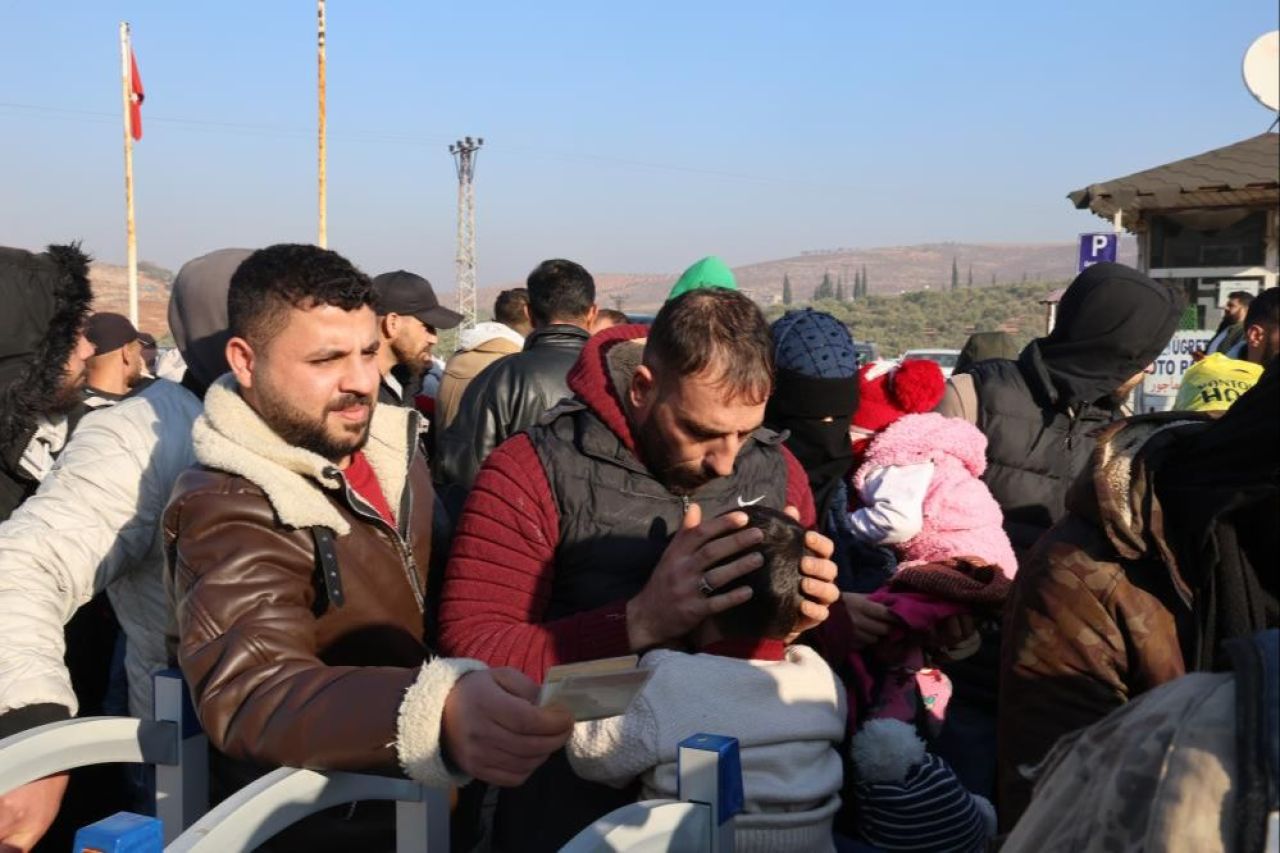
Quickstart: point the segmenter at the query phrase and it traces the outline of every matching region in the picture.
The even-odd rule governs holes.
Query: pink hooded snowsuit
[[[932,463],[934,471],[923,496],[922,522],[918,533],[893,545],[903,562],[929,562],[964,556],[976,557],[1000,567],[1005,576],[1012,579],[1018,567],[1010,542],[1002,527],[1003,513],[986,485],[980,479],[986,467],[986,437],[970,423],[934,413],[904,415],[872,439],[863,462],[853,478],[853,486],[862,494],[868,480],[884,469]],[[885,498],[872,491],[866,495],[873,501]]]

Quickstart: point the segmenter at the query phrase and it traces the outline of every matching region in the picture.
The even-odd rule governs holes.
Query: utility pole
[[[322,248],[327,248],[327,155],[326,149],[327,121],[326,98],[326,25],[325,0],[317,0],[317,82],[318,104],[318,149],[317,153],[318,167],[318,214],[317,245]]]
[[[458,189],[456,280],[458,296],[458,310],[463,316],[462,329],[474,328],[477,319],[476,302],[476,268],[475,209],[473,181],[476,157],[484,142],[483,138],[474,139],[468,136],[450,145],[449,150],[453,156],[459,184]]]
[[[128,313],[130,321],[136,326],[138,322],[137,246],[134,205],[133,156],[133,143],[135,136],[140,137],[141,131],[133,126],[132,116],[136,106],[133,102],[141,103],[140,95],[135,95],[134,76],[137,67],[133,62],[129,24],[121,21],[119,29],[122,69],[122,84],[124,129],[127,260],[128,292]]]

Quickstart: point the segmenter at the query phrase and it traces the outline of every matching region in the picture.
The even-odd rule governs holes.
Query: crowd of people
[[[691,265],[649,324],[597,306],[593,276],[573,260],[548,259],[494,301],[492,319],[459,331],[451,359],[434,358],[439,333],[463,323],[422,276],[402,269],[370,277],[333,250],[284,244],[213,252],[185,263],[173,281],[167,320],[178,354],[157,356],[156,341],[118,314],[92,312],[87,258],[76,245],[0,252],[0,407],[0,738],[80,714],[152,715],[152,675],[178,665],[211,746],[211,792],[215,802],[279,765],[400,775],[455,792],[454,849],[556,850],[593,821],[638,798],[677,794],[676,744],[699,731],[738,738],[745,800],[735,826],[739,850],[1258,849],[1277,791],[1275,698],[1277,663],[1280,456],[1280,289],[1236,294],[1174,411],[1133,415],[1126,402],[1185,314],[1177,291],[1121,264],[1095,264],[1066,288],[1053,330],[1019,349],[997,334],[976,334],[950,379],[931,361],[861,363],[850,328],[813,308],[789,311],[771,325],[716,257]],[[75,828],[121,808],[146,811],[154,786],[145,769],[107,767],[52,776],[0,794],[0,850],[64,846]],[[624,715],[577,723],[566,707],[537,701],[550,667],[626,655],[653,674]],[[388,804],[361,803],[308,817],[273,840],[272,850],[391,850],[396,822]],[[1198,758],[1172,761],[1187,719],[1225,735],[1194,741]]]

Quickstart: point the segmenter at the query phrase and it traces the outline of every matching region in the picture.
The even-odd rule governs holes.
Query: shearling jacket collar
[[[1180,584],[1175,560],[1164,534],[1162,513],[1151,483],[1152,473],[1157,470],[1165,447],[1188,429],[1199,429],[1212,419],[1209,415],[1184,412],[1165,412],[1133,417],[1108,426],[1098,436],[1091,464],[1074,484],[1067,503],[1069,509],[1095,521],[1102,529],[1120,556],[1125,559],[1156,558],[1170,566],[1176,584]]]
[[[262,489],[283,525],[295,528],[323,526],[340,536],[350,532],[350,524],[334,506],[328,493],[344,489],[342,474],[332,463],[313,452],[285,443],[243,399],[233,375],[229,373],[217,380],[206,393],[204,411],[193,427],[193,445],[197,459],[203,465],[243,477]],[[415,445],[410,438],[418,433],[417,413],[397,406],[381,405],[375,407],[368,442],[363,450],[393,511],[398,513]]]

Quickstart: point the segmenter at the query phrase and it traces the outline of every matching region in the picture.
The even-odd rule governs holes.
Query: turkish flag
[[[145,96],[142,82],[138,70],[136,58],[131,47],[130,50],[130,96],[129,117],[132,136],[135,140],[140,140],[142,136],[141,107]]]

